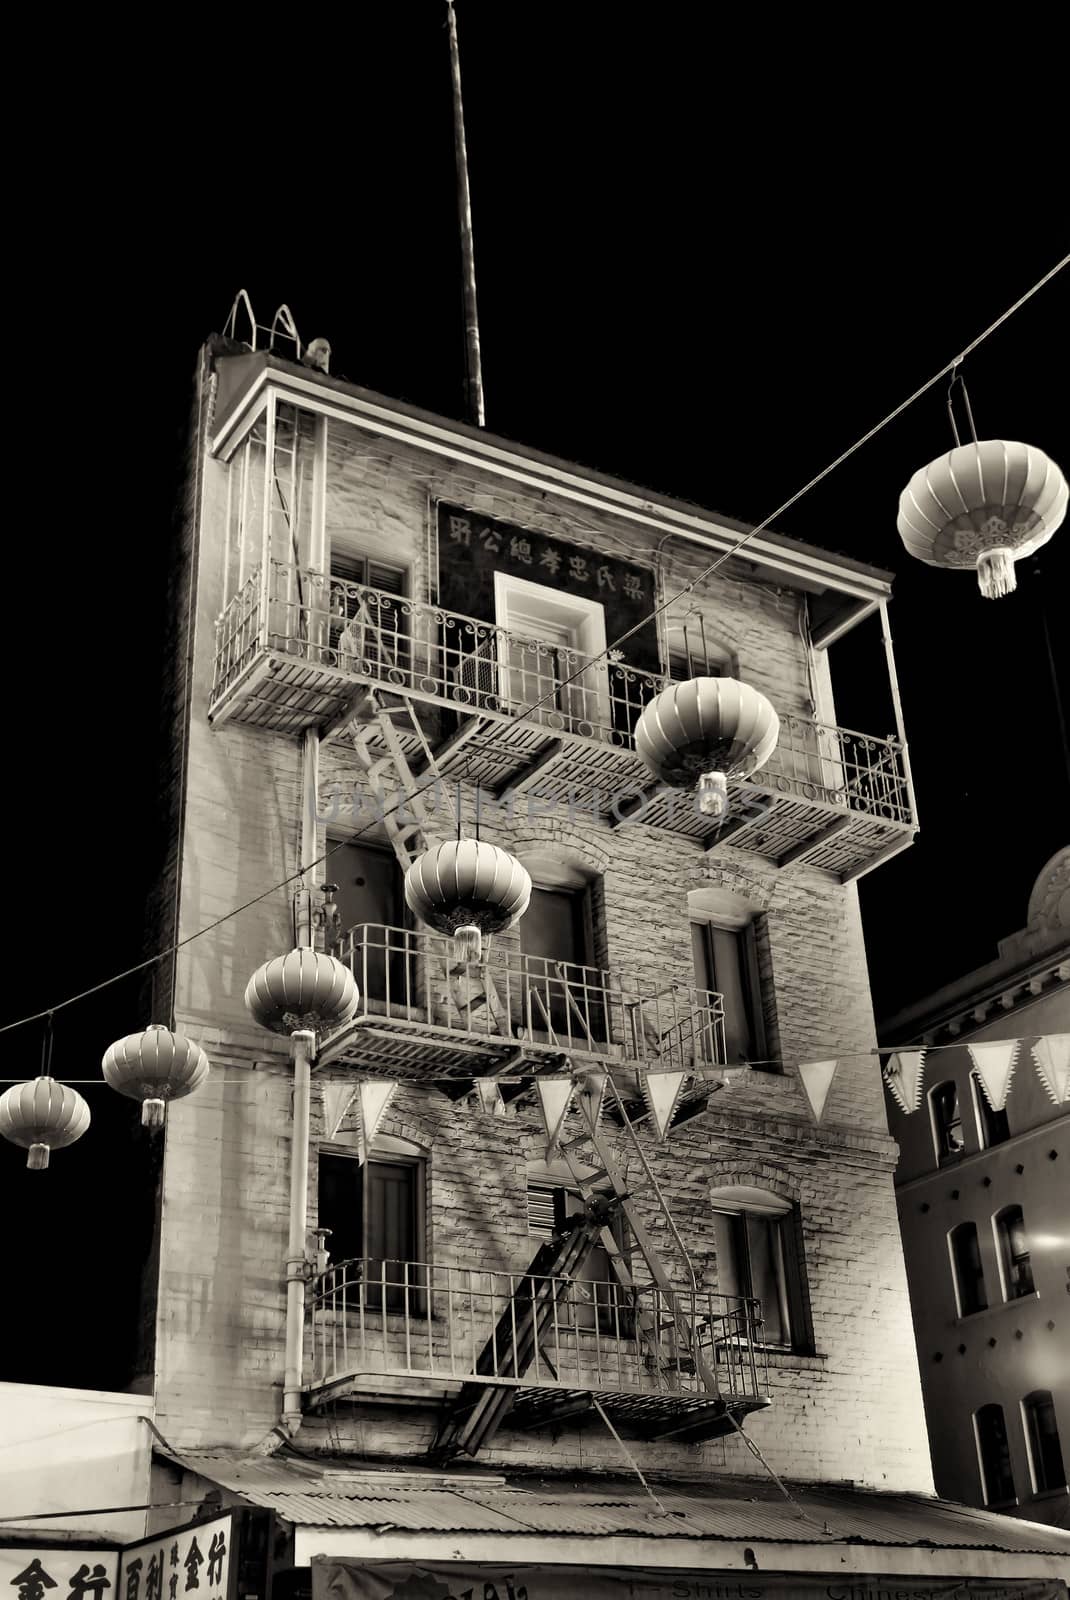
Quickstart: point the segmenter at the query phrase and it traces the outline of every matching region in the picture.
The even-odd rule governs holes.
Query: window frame
[[[966,1153],[962,1107],[962,1099],[956,1079],[948,1078],[936,1084],[929,1090],[927,1095],[934,1152],[939,1166],[943,1166],[955,1161]],[[937,1096],[950,1086],[954,1093],[956,1117],[945,1125],[937,1116]],[[958,1127],[961,1144],[958,1149],[951,1149],[946,1136],[954,1127]]]
[[[959,1320],[972,1316],[989,1309],[987,1281],[981,1249],[981,1236],[976,1224],[972,1219],[965,1219],[947,1230],[947,1241],[957,1316]],[[978,1272],[974,1275],[974,1281],[980,1288],[980,1303],[966,1306],[963,1285],[966,1276],[960,1269],[959,1252],[955,1240],[959,1238],[965,1238],[971,1231],[976,1251]]]
[[[343,1260],[375,1260],[394,1259],[369,1254],[367,1228],[369,1211],[368,1200],[369,1169],[378,1163],[413,1168],[413,1186],[412,1190],[414,1265],[427,1265],[427,1197],[429,1190],[429,1158],[427,1153],[416,1149],[410,1141],[379,1135],[362,1163],[355,1146],[335,1141],[320,1141],[316,1151],[316,1224],[320,1226],[319,1162],[322,1157],[347,1159],[358,1163],[361,1175],[361,1221],[362,1251],[359,1257],[347,1257]],[[425,1290],[417,1284],[410,1292],[410,1313],[422,1313],[426,1308]],[[328,1270],[337,1269],[343,1262],[328,1260]],[[388,1308],[388,1314],[394,1314],[394,1308]],[[329,1239],[325,1245],[330,1254]],[[380,1312],[381,1307],[370,1308]]]
[[[1009,1303],[1035,1295],[1036,1290],[1028,1232],[1025,1227],[1023,1207],[1017,1203],[1011,1203],[993,1214],[992,1223],[1000,1275],[1003,1303]],[[1025,1248],[1016,1255],[1012,1249],[1012,1229],[1016,1219]],[[1025,1265],[1025,1274],[1028,1278],[1028,1287],[1018,1288],[1014,1278],[1023,1261]]]
[[[539,634],[526,634],[515,626],[512,616],[535,624],[545,621],[549,630],[561,629],[573,634],[569,643],[562,647],[549,638],[541,640],[554,655],[554,681],[569,678],[574,668],[561,673],[557,652],[561,647],[579,656],[601,658],[608,646],[604,602],[495,568],[494,575],[495,626],[511,638],[540,640]],[[552,703],[546,703],[534,714],[535,720],[557,727],[550,719],[555,714],[570,728],[579,723],[610,727],[612,712],[608,673],[597,664],[562,691],[555,694]],[[501,659],[497,661],[498,695],[504,707],[519,705],[513,689],[516,674],[524,674],[525,666]],[[505,653],[500,633],[496,655]],[[583,681],[593,675],[593,682]]]
[[[779,1070],[769,1063],[770,1052],[766,1014],[766,998],[762,981],[758,945],[760,915],[756,914],[744,922],[721,919],[715,914],[704,915],[695,909],[688,911],[691,929],[699,929],[707,974],[700,973],[694,957],[695,932],[692,932],[692,959],[696,988],[720,995],[724,1006],[725,991],[717,987],[717,968],[711,930],[733,936],[737,944],[737,963],[745,1015],[743,1021],[753,1047],[753,1060],[762,1064],[758,1070]],[[727,1058],[728,1017],[725,1010],[725,1050]],[[712,986],[700,981],[705,975],[714,979]],[[745,1053],[740,1060],[748,1060]]]
[[[979,1074],[975,1069],[969,1074],[979,1146],[983,1150],[997,1147],[1011,1138],[1006,1109],[997,1112],[991,1108],[984,1093]],[[1004,1131],[996,1138],[990,1137],[991,1129],[991,1118],[1003,1118]]]
[[[1019,1503],[1018,1488],[1015,1480],[1010,1445],[1010,1435],[1003,1408],[998,1402],[989,1402],[973,1410],[972,1417],[983,1503],[986,1508],[1015,1505]],[[988,1424],[982,1425],[982,1416],[993,1418],[997,1415],[1003,1432],[1003,1440],[1006,1450],[1006,1477],[1011,1493],[997,1498],[990,1492],[989,1476],[983,1430]]]
[[[1068,1489],[1068,1477],[1056,1413],[1054,1395],[1051,1390],[1036,1390],[1021,1398],[1020,1404],[1023,1432],[1026,1441],[1027,1457],[1032,1493],[1038,1495],[1057,1494]],[[1046,1471],[1043,1467],[1043,1451],[1038,1435],[1036,1416],[1041,1400],[1045,1401],[1052,1418],[1052,1430],[1061,1472],[1061,1482],[1047,1481]],[[1042,1467],[1038,1471],[1038,1461]]]
[[[763,1338],[760,1346],[770,1351],[787,1354],[814,1355],[815,1346],[807,1276],[801,1212],[798,1204],[768,1192],[743,1186],[744,1192],[737,1198],[728,1186],[714,1190],[711,1201],[716,1237],[718,1217],[726,1220],[728,1226],[717,1240],[717,1253],[720,1257],[722,1238],[727,1238],[733,1261],[733,1274],[738,1287],[734,1292],[738,1298],[759,1301],[764,1329],[764,1298],[755,1291],[748,1225],[761,1224],[774,1229],[772,1254],[781,1325],[787,1329],[787,1340],[774,1341]],[[723,1279],[718,1272],[719,1294],[729,1292],[720,1287]]]

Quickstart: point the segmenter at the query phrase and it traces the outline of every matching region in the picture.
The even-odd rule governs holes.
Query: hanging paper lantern
[[[9,1087],[0,1097],[0,1133],[10,1141],[28,1149],[27,1168],[41,1171],[49,1166],[50,1150],[66,1147],[79,1139],[90,1125],[90,1111],[85,1099],[75,1090],[46,1075]]]
[[[142,1103],[142,1125],[157,1129],[164,1124],[166,1101],[185,1097],[201,1086],[210,1071],[208,1059],[201,1047],[183,1036],[160,1025],[153,1025],[144,1031],[127,1036],[110,1045],[102,1060],[103,1076],[113,1089]]]
[[[1043,451],[1016,441],[986,440],[962,444],[915,473],[900,498],[897,528],[908,551],[926,564],[952,568],[976,567],[981,594],[995,599],[1016,589],[1014,562],[1033,553],[1050,538],[1066,514],[1069,487],[1058,466]]]
[[[422,921],[442,933],[455,936],[460,960],[479,961],[482,953],[482,935],[501,932],[514,924],[528,907],[532,886],[530,876],[521,863],[504,849],[476,840],[447,841],[424,852],[409,868],[405,877],[405,900],[411,911]]]
[[[349,1020],[359,1004],[359,990],[352,972],[339,960],[309,947],[302,947],[267,962],[254,973],[246,987],[245,1002],[256,1021],[269,1030],[289,1035],[307,1029],[319,1033]]]
[[[750,686],[731,678],[697,677],[668,687],[646,705],[635,727],[635,748],[655,778],[673,787],[689,788],[697,784],[700,811],[707,816],[721,816],[727,809],[727,777],[742,777],[764,766],[776,748],[780,722],[770,700]]]

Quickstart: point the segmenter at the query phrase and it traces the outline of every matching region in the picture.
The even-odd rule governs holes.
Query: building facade
[[[594,1567],[607,1587],[700,1582],[710,1594],[876,1594],[885,1575],[954,1592],[1057,1594],[1058,1547],[991,1519],[938,1518],[931,1478],[870,998],[855,880],[912,841],[915,820],[906,744],[838,727],[828,651],[856,625],[872,631],[875,669],[893,675],[886,574],[768,532],[752,538],[727,521],[382,397],[254,344],[215,339],[202,352],[171,610],[174,628],[164,707],[170,747],[161,792],[167,849],[151,911],[151,947],[179,946],[154,999],[210,1056],[209,1082],[169,1108],[156,1240],[144,1274],[145,1359],[156,1448],[148,1533],[165,1535],[181,1505],[260,1507],[277,1517],[280,1590],[439,1593],[484,1582],[486,1593],[570,1594]],[[766,768],[729,786],[728,815],[711,821],[689,793],[656,785],[634,751],[641,708],[671,681],[701,673],[746,680],[776,705],[781,739]],[[507,848],[531,874],[530,909],[471,960],[407,911],[403,871],[425,845],[464,834]],[[300,942],[336,956],[357,978],[356,1014],[315,1038],[307,1083],[293,1042],[256,1025],[244,1000],[251,973]]]
[[[896,1184],[937,1492],[950,1498],[1070,1528],[1070,1324],[1066,1306],[1070,1287],[1070,1118],[1066,1101],[1054,1099],[1031,1059],[1034,1039],[1070,1035],[1070,847],[1045,864],[1030,897],[1026,927],[1000,942],[997,959],[911,1006],[883,1026],[884,1037],[928,1047],[919,1110],[907,1114],[889,1091],[889,1122],[901,1152]],[[1004,1105],[994,1110],[969,1047],[1020,1040]]]

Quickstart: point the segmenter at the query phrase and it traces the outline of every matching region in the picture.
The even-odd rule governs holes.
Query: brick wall
[[[817,1354],[774,1356],[770,1407],[747,1425],[781,1473],[925,1489],[930,1483],[919,1393],[891,1182],[893,1150],[885,1125],[856,892],[806,865],[780,871],[759,857],[725,846],[704,857],[694,842],[641,825],[614,830],[590,816],[530,816],[522,809],[496,826],[495,839],[521,853],[550,854],[601,879],[600,961],[656,977],[692,981],[687,895],[705,887],[728,888],[752,898],[762,917],[760,956],[784,1073],[754,1073],[654,1153],[657,1171],[705,1284],[718,1283],[709,1188],[733,1181],[771,1189],[799,1206]],[[253,1444],[277,1419],[281,1397],[291,1093],[283,1046],[251,1025],[241,998],[251,970],[291,944],[289,891],[275,891],[181,953],[178,972],[177,1020],[205,1045],[216,1067],[208,1087],[172,1110],[167,1138],[157,1370],[159,1427],[176,1446]],[[297,865],[299,760],[297,742],[236,725],[209,728],[213,625],[222,605],[226,472],[211,460],[205,467],[182,867],[182,936],[267,889]],[[616,519],[483,482],[421,453],[331,425],[328,527],[335,540],[412,562],[414,595],[428,594],[428,499],[437,496],[622,557],[655,564],[655,537]],[[430,1089],[404,1087],[391,1106],[382,1130],[427,1150],[428,1246],[434,1258],[522,1269],[534,1254],[524,1212],[528,1164],[543,1154],[537,1118],[524,1100],[494,1121]],[[750,581],[745,564],[729,563],[700,595],[711,634],[738,654],[741,672],[785,709],[807,710],[814,695],[796,595]],[[426,1447],[435,1421],[428,1409],[365,1405],[307,1425],[307,1439],[367,1451],[417,1453]],[[529,1434],[502,1429],[486,1460],[619,1466],[618,1449],[600,1423]],[[791,1062],[828,1055],[833,1045],[861,1052],[842,1061],[821,1130],[814,1130]],[[637,1445],[644,1464],[760,1468],[737,1440],[701,1446]],[[702,557],[670,545],[662,554],[664,593],[695,575]],[[324,751],[322,783],[356,781],[344,750]],[[654,1208],[648,1222],[660,1237],[665,1225]]]

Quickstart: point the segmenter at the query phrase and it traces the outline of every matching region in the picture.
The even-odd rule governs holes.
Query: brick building
[[[937,1492],[976,1506],[992,1505],[1032,1520],[1070,1528],[1070,1358],[1067,1329],[1070,1121],[1066,1103],[1054,1100],[1034,1068],[1030,1047],[1035,1036],[1070,1035],[1070,848],[1063,848],[1041,871],[1030,895],[1026,927],[1000,941],[998,958],[904,1009],[884,1025],[884,1037],[928,1047],[920,1105],[909,1115],[889,1092],[889,1124],[901,1150],[896,1185]],[[995,1110],[983,1088],[970,1046],[1020,1039],[1004,1104]]]
[[[155,1445],[149,1497],[160,1506],[261,1507],[277,1516],[280,1592],[316,1583],[380,1596],[413,1583],[414,1559],[448,1590],[485,1581],[485,1593],[570,1593],[589,1566],[604,1583],[720,1594],[877,1594],[890,1575],[919,1595],[958,1579],[974,1593],[1058,1594],[1059,1537],[934,1503],[870,999],[855,880],[912,841],[915,819],[905,743],[838,727],[828,653],[855,626],[872,633],[874,672],[892,674],[887,574],[767,532],[653,618],[747,531],[726,520],[380,396],[269,351],[215,339],[202,352],[171,612],[174,629],[163,713],[172,735],[161,794],[167,849],[151,911],[153,948],[189,938],[155,997],[211,1056],[209,1083],[169,1112],[155,1245],[144,1270],[142,1382]],[[705,671],[749,681],[777,706],[781,740],[767,767],[731,788],[725,821],[651,783],[631,739],[638,711],[667,681]],[[472,965],[406,913],[401,876],[415,851],[458,828],[513,851],[534,882],[530,910]],[[357,1015],[317,1040],[305,1146],[291,1044],[252,1022],[243,997],[252,970],[293,946],[301,922],[358,977]],[[305,1153],[305,1252],[288,1267],[304,1305],[298,1391],[287,1375],[288,1231]],[[531,1335],[535,1278],[551,1285],[551,1313]],[[552,1148],[545,1108],[574,1090]],[[149,1532],[174,1526],[174,1509],[152,1513]],[[834,1077],[806,1073],[835,1056]]]

